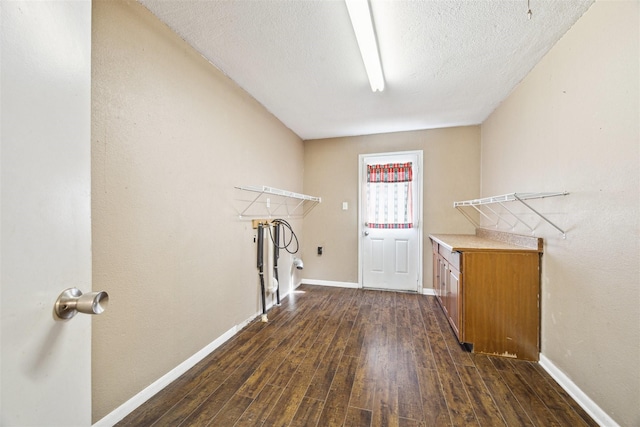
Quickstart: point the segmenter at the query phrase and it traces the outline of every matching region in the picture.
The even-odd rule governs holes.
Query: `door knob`
[[[108,304],[109,297],[106,291],[82,293],[78,288],[69,288],[62,292],[55,303],[54,309],[56,316],[60,319],[69,319],[75,316],[79,312],[87,314],[101,314],[105,309]]]
[[[364,231],[364,236],[368,236],[369,235],[369,231]]]

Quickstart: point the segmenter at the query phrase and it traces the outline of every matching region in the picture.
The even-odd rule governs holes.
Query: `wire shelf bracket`
[[[562,233],[563,238],[566,238],[566,232],[529,204],[524,200],[538,199],[568,195],[568,192],[548,192],[544,193],[513,193],[470,200],[454,202],[453,206],[478,228],[482,226],[467,212],[462,208],[471,207],[486,219],[492,222],[495,220],[479,206],[483,206],[493,214],[497,219],[493,225],[496,228],[501,221],[507,223],[512,229],[519,223],[527,227],[533,234],[535,229],[528,224],[515,212],[504,204],[510,202],[518,202],[527,208],[536,215]],[[509,222],[504,218],[502,214],[491,208],[491,204],[497,204],[510,214],[510,217],[515,218],[516,223]]]
[[[239,214],[240,219],[247,218],[261,218],[266,217],[270,218],[278,216],[291,218],[294,217],[304,217],[319,203],[321,203],[321,197],[317,197],[298,193],[267,186],[237,186],[234,188],[244,191],[256,193],[255,198],[244,201],[249,204]]]

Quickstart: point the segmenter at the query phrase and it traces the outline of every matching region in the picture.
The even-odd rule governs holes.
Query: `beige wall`
[[[255,247],[250,223],[237,220],[237,185],[268,185],[302,193],[303,145],[302,141],[136,2],[95,1],[93,5],[92,136],[93,287],[108,290],[112,301],[105,314],[93,319],[93,419],[97,421],[233,327],[259,312],[258,277],[255,265]]]
[[[452,207],[454,201],[478,197],[479,189],[479,147],[480,130],[478,126],[464,127],[304,141],[304,187],[305,193],[322,197],[322,202],[306,216],[303,227],[305,239],[303,247],[305,268],[302,276],[306,279],[358,283],[358,155],[363,154],[416,150],[423,150],[424,161],[423,182],[424,202],[423,215],[424,257],[423,284],[425,288],[432,288],[432,273],[431,246],[428,233],[473,232],[473,226]],[[317,245],[325,248],[322,256],[316,254]],[[342,204],[345,200],[350,205],[347,211],[342,211]]]
[[[546,239],[542,276],[542,353],[621,426],[640,426],[640,278],[639,221],[640,215],[639,156],[639,13],[637,1],[597,1],[482,126],[482,196],[518,191],[571,191],[568,196],[535,205],[567,231],[566,241],[552,228],[542,223],[537,232]]]

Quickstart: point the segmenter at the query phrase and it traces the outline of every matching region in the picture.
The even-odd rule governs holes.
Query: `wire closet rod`
[[[502,195],[482,198],[464,201],[460,201],[454,202],[454,207],[464,206],[481,205],[504,202],[516,201],[516,200],[520,201],[525,200],[568,195],[568,192],[548,192],[546,193],[510,193]]]
[[[465,217],[477,227],[481,227],[472,217],[461,208],[470,206],[490,221],[492,219],[478,207],[493,204],[498,204],[508,212],[520,223],[524,225],[534,232],[534,228],[525,223],[517,214],[503,204],[507,202],[518,201],[539,217],[562,233],[564,239],[566,236],[566,232],[555,224],[525,201],[526,200],[537,199],[560,196],[564,196],[570,194],[567,192],[548,192],[544,193],[510,193],[502,195],[462,201],[454,202],[454,207],[460,211]],[[487,206],[492,213],[498,217],[498,221],[493,225],[497,226],[500,220],[503,220],[513,228],[517,224],[512,224],[506,221],[499,213]]]
[[[312,201],[317,202],[321,202],[321,198],[313,196],[302,194],[280,189],[275,188],[267,186],[238,186],[234,188],[242,190],[256,192],[263,194],[267,194],[280,196],[297,199]]]
[[[265,216],[271,217],[275,215],[281,215],[280,209],[284,207],[284,211],[285,216],[289,217],[295,213],[302,206],[303,210],[302,216],[306,215],[316,204],[321,202],[322,198],[266,186],[236,186],[235,188],[240,190],[259,193],[240,214],[240,218],[247,216],[254,216],[258,217]],[[247,215],[251,207],[256,203],[265,205],[265,213],[257,215]],[[274,202],[274,207],[270,207],[270,199],[263,201],[259,201],[263,195],[270,195],[280,197],[280,202]],[[303,206],[306,202],[311,202],[312,206],[305,211]],[[286,200],[295,200],[296,206],[290,206]]]

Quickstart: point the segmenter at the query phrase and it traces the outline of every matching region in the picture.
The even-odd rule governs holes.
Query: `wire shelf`
[[[518,202],[549,224],[562,233],[563,238],[566,238],[566,232],[555,224],[525,201],[526,200],[538,199],[568,195],[568,192],[547,192],[543,193],[510,193],[502,195],[462,201],[457,201],[452,205],[479,229],[480,225],[462,208],[467,207],[472,207],[481,215],[491,222],[495,220],[479,206],[486,206],[486,209],[492,213],[498,219],[493,226],[497,226],[501,219],[513,228],[519,223],[525,225],[532,233],[536,230],[528,224],[520,217],[521,215],[508,208],[504,203],[511,202]],[[513,224],[507,221],[502,214],[491,208],[491,204],[498,204],[514,218],[517,222]]]
[[[321,203],[321,197],[312,196],[267,186],[238,186],[234,188],[244,191],[257,193],[256,197],[251,200],[246,200],[247,205],[239,215],[240,218],[285,217],[289,218],[302,217],[306,216],[318,203]]]

